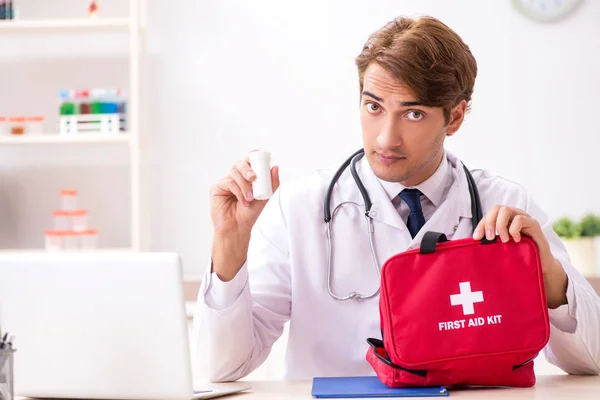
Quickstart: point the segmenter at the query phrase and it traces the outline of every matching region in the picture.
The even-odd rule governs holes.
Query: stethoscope
[[[350,171],[364,201],[365,215],[372,257],[378,278],[380,280],[380,264],[376,254],[373,240],[374,232],[374,227],[373,220],[370,214],[372,203],[366,190],[356,170],[356,164],[364,155],[364,149],[360,149],[350,156],[341,166],[337,171],[331,181],[327,191],[324,203],[324,220],[327,226],[327,239],[328,245],[327,249],[328,259],[327,285],[330,296],[337,300],[364,300],[369,299],[377,295],[380,290],[379,286],[375,292],[368,295],[363,295],[352,290],[346,297],[338,296],[332,291],[331,284],[332,254],[331,227],[333,222],[332,218],[340,207],[345,204],[351,204],[360,207],[357,203],[350,201],[340,203],[334,210],[332,215],[330,204],[332,193],[335,185],[346,168],[350,165]],[[472,221],[472,229],[474,230],[483,216],[480,197],[473,177],[467,167],[463,166],[467,178],[471,201]]]

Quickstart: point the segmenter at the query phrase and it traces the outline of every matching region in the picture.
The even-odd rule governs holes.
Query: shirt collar
[[[448,161],[445,151],[442,160],[435,172],[426,180],[419,184],[413,187],[421,191],[432,203],[437,208],[441,202],[448,180],[452,178],[452,174],[448,174]],[[398,196],[401,191],[407,187],[397,182],[390,182],[378,179],[391,201]]]

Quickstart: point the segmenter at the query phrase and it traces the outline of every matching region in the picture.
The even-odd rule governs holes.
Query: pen
[[[1,342],[0,343],[0,349],[4,349],[6,342],[8,338],[9,334],[10,333],[6,332],[5,333],[3,337]]]

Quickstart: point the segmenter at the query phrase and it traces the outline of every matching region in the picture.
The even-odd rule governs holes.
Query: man
[[[551,323],[550,340],[544,351],[548,360],[570,374],[598,374],[600,370],[600,300],[585,279],[571,265],[567,254],[546,216],[521,186],[480,170],[473,171],[485,215],[473,233],[467,179],[460,160],[444,150],[444,140],[459,130],[470,102],[477,71],[476,60],[458,35],[434,18],[412,19],[401,17],[389,23],[371,36],[357,59],[360,87],[360,111],[365,155],[355,167],[373,203],[370,214],[374,221],[374,252],[381,263],[393,255],[418,245],[425,231],[444,232],[449,239],[498,237],[503,241],[530,236],[539,248]],[[290,321],[285,378],[296,379],[330,375],[371,375],[375,373],[365,359],[367,338],[379,336],[378,295],[361,301],[334,299],[355,291],[368,296],[380,287],[364,218],[363,200],[348,169],[340,176],[331,198],[334,219],[332,239],[333,269],[328,269],[327,229],[323,221],[323,202],[335,170],[320,170],[303,179],[279,187],[278,168],[272,168],[272,182],[276,192],[268,203],[252,199],[251,181],[256,178],[247,161],[239,161],[211,190],[211,215],[214,226],[213,255],[199,294],[195,322],[199,361],[212,381],[232,381],[246,376],[266,359],[275,340],[281,335],[285,322]]]

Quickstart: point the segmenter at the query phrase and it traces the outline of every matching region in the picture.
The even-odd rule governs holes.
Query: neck
[[[442,161],[444,154],[444,149],[445,148],[441,147],[434,157],[425,166],[425,167],[414,176],[407,180],[399,183],[407,187],[411,186],[415,186],[425,181],[431,177],[435,172],[439,166]]]

